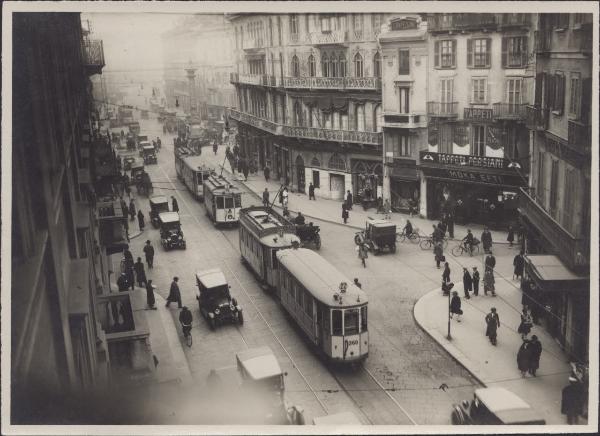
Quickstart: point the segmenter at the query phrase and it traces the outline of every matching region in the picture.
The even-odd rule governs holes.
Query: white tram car
[[[358,362],[368,357],[369,343],[367,320],[368,297],[366,293],[353,283],[338,270],[317,253],[311,250],[302,248],[291,248],[278,251],[276,255],[278,262],[277,274],[279,283],[277,293],[284,308],[294,320],[307,337],[330,361],[346,363]]]
[[[301,243],[295,232],[295,226],[284,217],[272,209],[260,205],[241,209],[239,213],[239,242],[242,261],[248,264],[264,285],[269,288],[276,288],[278,284],[277,266],[278,262],[276,255],[278,250],[291,247],[293,242]]]
[[[215,225],[222,224],[237,224],[239,219],[239,213],[241,209],[241,193],[239,189],[233,185],[224,177],[219,175],[213,174],[208,177],[203,183],[204,202],[208,215]]]
[[[178,177],[197,200],[203,200],[204,195],[203,186],[204,180],[208,179],[210,175],[214,173],[214,169],[207,166],[202,161],[200,156],[195,155],[191,155],[190,151],[182,147],[179,147],[174,151],[176,172]]]

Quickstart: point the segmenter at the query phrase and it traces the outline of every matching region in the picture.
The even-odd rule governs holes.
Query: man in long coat
[[[532,335],[529,348],[530,348],[530,352],[528,370],[531,375],[536,376],[536,372],[539,367],[539,363],[542,351],[542,345],[536,335]]]
[[[491,233],[487,227],[485,227],[483,232],[481,236],[481,240],[485,254],[486,253],[491,250],[492,244],[492,237]]]
[[[154,287],[152,284],[152,280],[148,280],[146,285],[147,297],[147,304],[150,309],[156,310],[155,304]]]
[[[472,290],[472,278],[467,268],[463,268],[463,276],[464,294],[466,299],[470,299],[470,293]]]
[[[522,278],[524,269],[524,262],[525,264],[524,256],[524,252],[522,251],[514,257],[513,262],[514,269],[513,278],[514,279]]]
[[[182,308],[181,294],[178,285],[178,277],[174,277],[172,282],[171,285],[169,294],[167,298],[166,307],[169,307],[171,302],[177,302],[179,308]]]
[[[521,376],[524,377],[529,368],[530,361],[531,355],[530,342],[526,339],[524,339],[522,344],[519,349],[517,355],[517,363],[519,371],[521,372]]]
[[[486,315],[485,320],[487,325],[486,330],[486,336],[488,336],[492,345],[496,345],[497,337],[497,330],[500,326],[499,316],[496,311],[496,308],[492,307],[491,312]]]
[[[137,261],[134,265],[134,269],[138,285],[140,287],[141,287],[148,282],[147,281],[145,273],[144,265],[142,262],[141,257],[137,257]]]
[[[583,411],[583,396],[581,386],[575,377],[570,376],[569,379],[569,385],[562,390],[561,413],[567,416],[567,423],[570,425],[574,425],[578,424],[578,417]]]

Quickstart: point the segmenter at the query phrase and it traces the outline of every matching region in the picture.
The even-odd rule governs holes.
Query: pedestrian
[[[281,202],[283,207],[286,208],[288,204],[288,191],[287,187],[288,186],[284,187],[282,192],[281,195]]]
[[[172,282],[170,288],[169,294],[167,298],[166,307],[169,307],[172,302],[177,302],[178,304],[178,308],[182,308],[181,294],[180,291],[178,284],[178,277],[174,277]]]
[[[487,226],[486,226],[481,236],[481,240],[483,247],[485,253],[487,253],[491,250],[492,244],[492,236]]]
[[[123,292],[127,291],[130,285],[126,275],[124,271],[117,280],[117,284],[119,292]]]
[[[246,182],[248,179],[249,169],[247,164],[245,162],[242,168],[242,172],[244,176]]]
[[[268,207],[270,203],[269,194],[268,188],[266,186],[262,194],[262,202],[264,207]]]
[[[530,347],[530,343],[527,339],[523,339],[523,341],[518,351],[517,356],[517,365],[522,377],[525,377],[526,373],[529,370],[531,352]]]
[[[514,230],[512,226],[509,226],[508,229],[508,233],[507,240],[509,243],[509,247],[513,247],[514,237]]]
[[[442,279],[444,283],[448,283],[451,282],[450,276],[451,272],[448,262],[445,262],[444,267],[443,276],[442,274]]]
[[[434,246],[434,257],[436,264],[437,269],[440,269],[440,262],[446,261],[445,260],[445,258],[443,254],[443,246],[441,242],[437,242]]]
[[[496,264],[496,260],[493,254],[490,249],[488,254],[485,259],[485,270],[493,272]]]
[[[140,287],[141,287],[146,284],[147,284],[147,281],[145,273],[144,265],[142,262],[141,257],[137,257],[137,261],[134,265],[134,268],[138,285]]]
[[[434,243],[439,242],[442,240],[441,230],[436,225],[432,225],[433,231],[431,236]]]
[[[368,249],[366,245],[362,243],[357,246],[358,256],[364,268],[366,268],[366,258],[368,258]]]
[[[128,215],[128,208],[127,204],[121,195],[120,200],[120,202],[121,208],[123,212],[124,216]]]
[[[125,248],[123,251],[123,256],[125,260],[125,263],[126,267],[129,261],[130,263],[130,265],[133,266],[133,256],[131,252],[128,248]]]
[[[484,286],[484,294],[487,295],[489,291],[490,293],[491,291],[492,296],[496,296],[495,289],[495,279],[492,271],[491,270],[487,270],[484,274],[483,282]]]
[[[518,328],[518,333],[520,333],[522,339],[526,339],[527,335],[530,333],[533,323],[531,316],[528,310],[527,306],[524,306],[522,310],[522,314],[520,315],[521,321]]]
[[[266,183],[267,182],[269,182],[270,176],[270,169],[267,164],[263,170]]]
[[[309,194],[309,200],[315,200],[316,202],[315,192],[315,188],[312,182],[310,182],[309,185],[309,190],[308,188]]]
[[[172,211],[175,212],[179,212],[178,202],[174,196],[171,196],[172,202]]]
[[[531,375],[535,377],[536,376],[536,372],[539,367],[539,363],[542,351],[542,345],[537,336],[533,334],[530,343],[529,348],[530,352],[528,370]]]
[[[125,262],[125,275],[126,273],[128,283],[131,288],[131,290],[134,290],[135,283],[134,270],[134,265],[133,260],[126,259]]]
[[[349,191],[351,190],[347,190],[346,199],[346,205],[347,203],[348,210],[352,210],[353,202],[353,194]]]
[[[143,213],[141,209],[140,208],[137,215],[140,232],[141,232],[144,230],[145,224],[144,220],[145,218]]]
[[[155,306],[154,286],[152,284],[152,280],[148,280],[146,284],[147,300],[147,304],[150,309],[157,310]]]
[[[132,221],[135,219],[136,213],[136,209],[134,200],[133,197],[130,201],[129,207],[130,221]]]
[[[486,334],[489,338],[491,343],[495,346],[497,343],[497,330],[500,326],[499,316],[498,315],[495,307],[491,307],[491,312],[486,315],[485,320],[487,326],[486,329]]]
[[[463,268],[463,281],[465,298],[470,300],[470,293],[472,290],[472,278],[467,268]]]
[[[452,213],[451,213],[447,215],[447,225],[449,237],[450,239],[454,239],[454,217]]]
[[[569,378],[569,385],[562,389],[561,413],[567,416],[567,423],[570,425],[577,425],[579,416],[583,411],[583,397],[581,385],[575,377],[571,376]]]
[[[146,263],[147,263],[149,269],[152,269],[153,267],[154,248],[153,247],[150,240],[147,240],[143,250],[145,254]]]
[[[513,275],[513,279],[517,279],[520,278],[522,279],[524,268],[524,262],[525,264],[524,256],[524,252],[520,250],[520,253],[515,256],[513,260],[514,270]]]
[[[346,202],[343,202],[342,205],[342,217],[344,224],[347,224],[347,222],[349,218],[349,212],[347,208]]]
[[[213,149],[215,156],[217,153],[218,149],[218,145],[216,141],[213,141]]]
[[[452,319],[454,314],[458,315],[457,316],[457,321],[461,323],[461,317],[463,313],[463,312],[461,308],[461,300],[459,296],[458,295],[457,291],[453,291],[449,309],[450,313],[450,318]]]
[[[477,269],[477,267],[473,267],[472,277],[473,287],[473,292],[474,296],[478,296],[479,288],[480,275]]]
[[[359,282],[358,278],[354,278],[354,283],[358,288],[362,289],[362,284]]]

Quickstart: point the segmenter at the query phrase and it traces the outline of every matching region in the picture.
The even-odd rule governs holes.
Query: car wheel
[[[454,410],[451,415],[451,421],[452,425],[462,425],[463,423],[463,422],[459,414],[456,410]]]
[[[244,321],[243,314],[240,310],[238,313],[238,321],[240,325],[243,325]]]
[[[356,245],[359,245],[361,243],[362,239],[361,235],[360,234],[356,234],[354,238],[354,241]]]
[[[460,246],[456,246],[452,248],[451,252],[454,257],[457,257],[461,255],[462,254],[462,250]]]

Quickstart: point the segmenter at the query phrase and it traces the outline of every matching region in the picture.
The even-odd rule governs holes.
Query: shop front
[[[527,179],[516,171],[508,159],[421,151],[419,168],[425,177],[426,189],[426,214],[429,219],[440,219],[443,214],[453,214],[457,224],[477,223],[487,225],[493,228],[505,228],[511,223],[516,225],[518,220],[517,195],[519,188],[527,185]]]
[[[394,211],[405,213],[416,212],[419,204],[420,190],[415,161],[411,159],[394,159],[394,162],[390,164],[389,170],[390,184],[391,204]]]
[[[351,166],[352,182],[354,202],[357,203],[364,201],[375,201],[382,197],[383,181],[383,166],[381,160],[377,160],[351,159]]]
[[[289,185],[291,179],[290,156],[290,152],[288,148],[282,144],[273,143],[273,155],[272,159],[273,167],[271,168],[273,172],[273,178],[280,180],[284,185]]]

